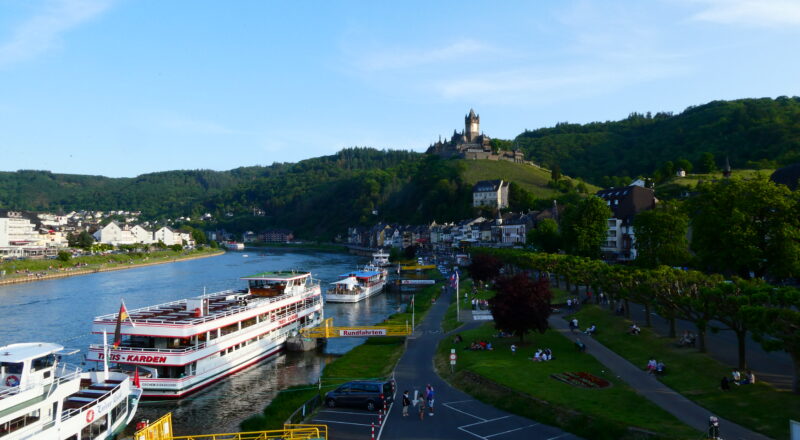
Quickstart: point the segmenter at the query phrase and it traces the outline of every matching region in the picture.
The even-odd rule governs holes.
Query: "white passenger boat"
[[[128,321],[122,320],[121,339],[118,347],[110,349],[109,357],[115,368],[131,371],[137,366],[142,373],[141,382],[146,399],[166,399],[183,397],[280,351],[289,336],[297,335],[301,328],[318,326],[323,319],[323,303],[319,282],[313,280],[309,272],[265,272],[241,279],[248,281],[248,289],[239,291],[229,290],[133,310],[127,313]],[[93,333],[113,332],[120,314],[110,314],[94,318]],[[103,362],[103,345],[91,345],[88,360]]]
[[[70,440],[109,439],[124,428],[135,415],[142,390],[133,384],[134,379],[123,373],[102,371],[82,372],[79,367],[60,362],[63,346],[52,343],[20,343],[0,347],[0,437],[4,440]]]
[[[383,268],[367,265],[364,269],[347,273],[340,275],[340,279],[332,283],[332,287],[327,290],[325,298],[326,302],[355,303],[380,292],[383,288],[387,279],[387,271]]]
[[[239,242],[229,241],[231,242],[226,242],[224,243],[224,247],[229,250],[239,251],[243,251],[245,248],[244,244]]]
[[[370,264],[377,267],[385,267],[390,265],[389,258],[390,254],[385,252],[381,249],[372,255],[373,258]]]

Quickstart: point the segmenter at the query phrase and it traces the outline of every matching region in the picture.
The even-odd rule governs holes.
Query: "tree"
[[[713,154],[709,152],[704,152],[701,156],[699,161],[698,166],[699,171],[707,173],[711,173],[717,170],[717,166],[715,160],[715,158]]]
[[[686,159],[681,158],[676,161],[675,164],[676,169],[681,169],[687,173],[691,172],[693,168],[691,162]]]
[[[207,244],[207,239],[205,234],[203,230],[197,228],[193,228],[191,232],[191,236],[193,239],[196,245],[200,245]]]
[[[561,169],[559,165],[558,164],[554,164],[551,168],[551,180],[555,182],[558,182],[561,178],[562,177],[561,173]]]
[[[749,327],[763,347],[768,350],[785,350],[792,359],[794,367],[794,377],[792,389],[794,393],[800,393],[800,330],[800,291],[792,288],[786,288],[776,289],[771,286],[764,286],[758,297],[754,298],[753,305],[742,307],[742,313],[747,318]]]
[[[693,230],[692,246],[704,268],[729,275],[736,274],[744,278],[759,277],[769,275],[781,279],[800,275],[800,215],[800,197],[784,186],[770,181],[763,176],[750,179],[729,179],[698,185],[698,194],[687,202]]]
[[[606,240],[607,222],[612,213],[605,201],[595,196],[591,196],[570,207],[565,210],[561,224],[562,245],[567,252],[573,255],[595,258],[600,256],[600,245]]]
[[[65,251],[59,251],[57,255],[57,259],[60,261],[66,262],[70,260],[72,256],[73,255],[69,252]]]
[[[516,183],[510,181],[508,194],[509,210],[515,212],[519,212],[533,210],[536,205],[536,198],[529,192]]]
[[[637,251],[635,263],[641,267],[653,269],[661,265],[676,266],[681,266],[687,262],[689,258],[687,235],[688,223],[688,216],[674,205],[666,202],[658,205],[655,209],[640,212],[634,217],[633,224],[636,235],[634,246]]]
[[[80,248],[87,249],[91,248],[94,243],[94,239],[91,234],[86,231],[82,231],[78,234],[69,234],[67,238],[68,238],[68,243],[70,247],[76,247]]]
[[[489,299],[489,307],[494,318],[495,328],[516,335],[523,343],[525,334],[531,331],[545,332],[548,327],[548,319],[552,311],[551,306],[552,295],[546,279],[532,280],[524,272],[511,277],[505,277],[497,280],[497,292],[495,296]]]
[[[535,228],[528,232],[526,239],[527,243],[546,253],[557,253],[560,247],[561,238],[559,233],[557,221],[548,218],[542,220]]]
[[[502,263],[499,259],[493,256],[485,254],[477,254],[472,257],[472,261],[469,267],[469,271],[472,278],[479,281],[487,281],[494,278],[499,275]]]

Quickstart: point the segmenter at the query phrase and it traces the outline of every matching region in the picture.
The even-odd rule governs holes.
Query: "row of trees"
[[[635,265],[645,268],[654,268],[661,265],[693,267],[700,270],[745,278],[768,278],[778,281],[800,275],[800,200],[800,194],[790,191],[786,186],[774,183],[762,175],[749,179],[727,179],[698,184],[696,195],[684,202],[662,202],[654,209],[638,213],[633,221],[637,254]],[[603,200],[596,197],[590,197],[566,209],[559,223],[552,220],[544,220],[533,230],[529,232],[528,243],[538,250],[550,253],[561,251],[572,255],[595,258],[599,256],[601,244],[606,240],[607,220],[612,214]],[[687,238],[690,225],[692,232],[691,244]]]
[[[615,301],[624,301],[626,313],[630,310],[629,301],[645,306],[646,325],[650,327],[651,311],[670,321],[670,336],[675,337],[675,319],[684,319],[694,323],[698,331],[698,349],[706,351],[706,336],[708,331],[728,330],[735,333],[738,343],[739,368],[746,368],[746,337],[749,330],[767,350],[783,349],[793,358],[795,371],[793,391],[800,394],[800,291],[794,288],[777,287],[756,279],[748,280],[737,278],[726,280],[719,274],[710,275],[697,271],[687,271],[664,266],[653,269],[607,265],[597,260],[567,255],[536,253],[521,250],[477,249],[475,255],[477,265],[491,269],[473,272],[473,276],[492,277],[499,273],[498,265],[504,264],[508,272],[524,270],[552,280],[557,284],[564,280],[567,289],[583,286],[596,292],[603,292]]]

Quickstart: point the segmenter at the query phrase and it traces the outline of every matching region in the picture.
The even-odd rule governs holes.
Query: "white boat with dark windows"
[[[230,242],[225,242],[223,246],[227,249],[229,250],[236,251],[243,251],[245,248],[244,244],[239,242],[229,241]]]
[[[288,337],[297,335],[302,328],[318,326],[323,321],[323,304],[320,285],[308,272],[266,272],[241,278],[249,283],[245,290],[228,290],[153,306],[96,317],[93,324],[93,333],[113,332],[116,322],[123,322],[120,340],[117,347],[110,349],[109,356],[114,368],[131,371],[139,367],[145,399],[170,399],[183,397],[266,358],[280,351]],[[103,345],[91,345],[89,351],[88,360],[102,362],[104,357]]]
[[[63,346],[53,343],[19,343],[0,347],[0,437],[4,440],[69,440],[110,439],[127,426],[136,413],[142,390],[134,385],[135,379],[124,373],[105,371],[83,372],[80,367],[60,362],[62,355],[66,355]]]
[[[387,277],[387,271],[383,268],[367,265],[364,269],[350,272],[340,275],[340,279],[332,283],[332,287],[327,290],[325,298],[326,302],[355,303],[374,295],[380,292],[386,283]]]
[[[383,249],[379,249],[376,253],[372,254],[373,259],[370,264],[377,267],[386,267],[390,265],[389,257],[390,259],[390,254],[383,251]]]

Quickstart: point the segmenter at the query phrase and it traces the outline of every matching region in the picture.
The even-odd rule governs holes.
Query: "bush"
[[[66,262],[70,260],[72,256],[70,252],[64,251],[59,251],[57,257],[57,259],[61,261]]]

